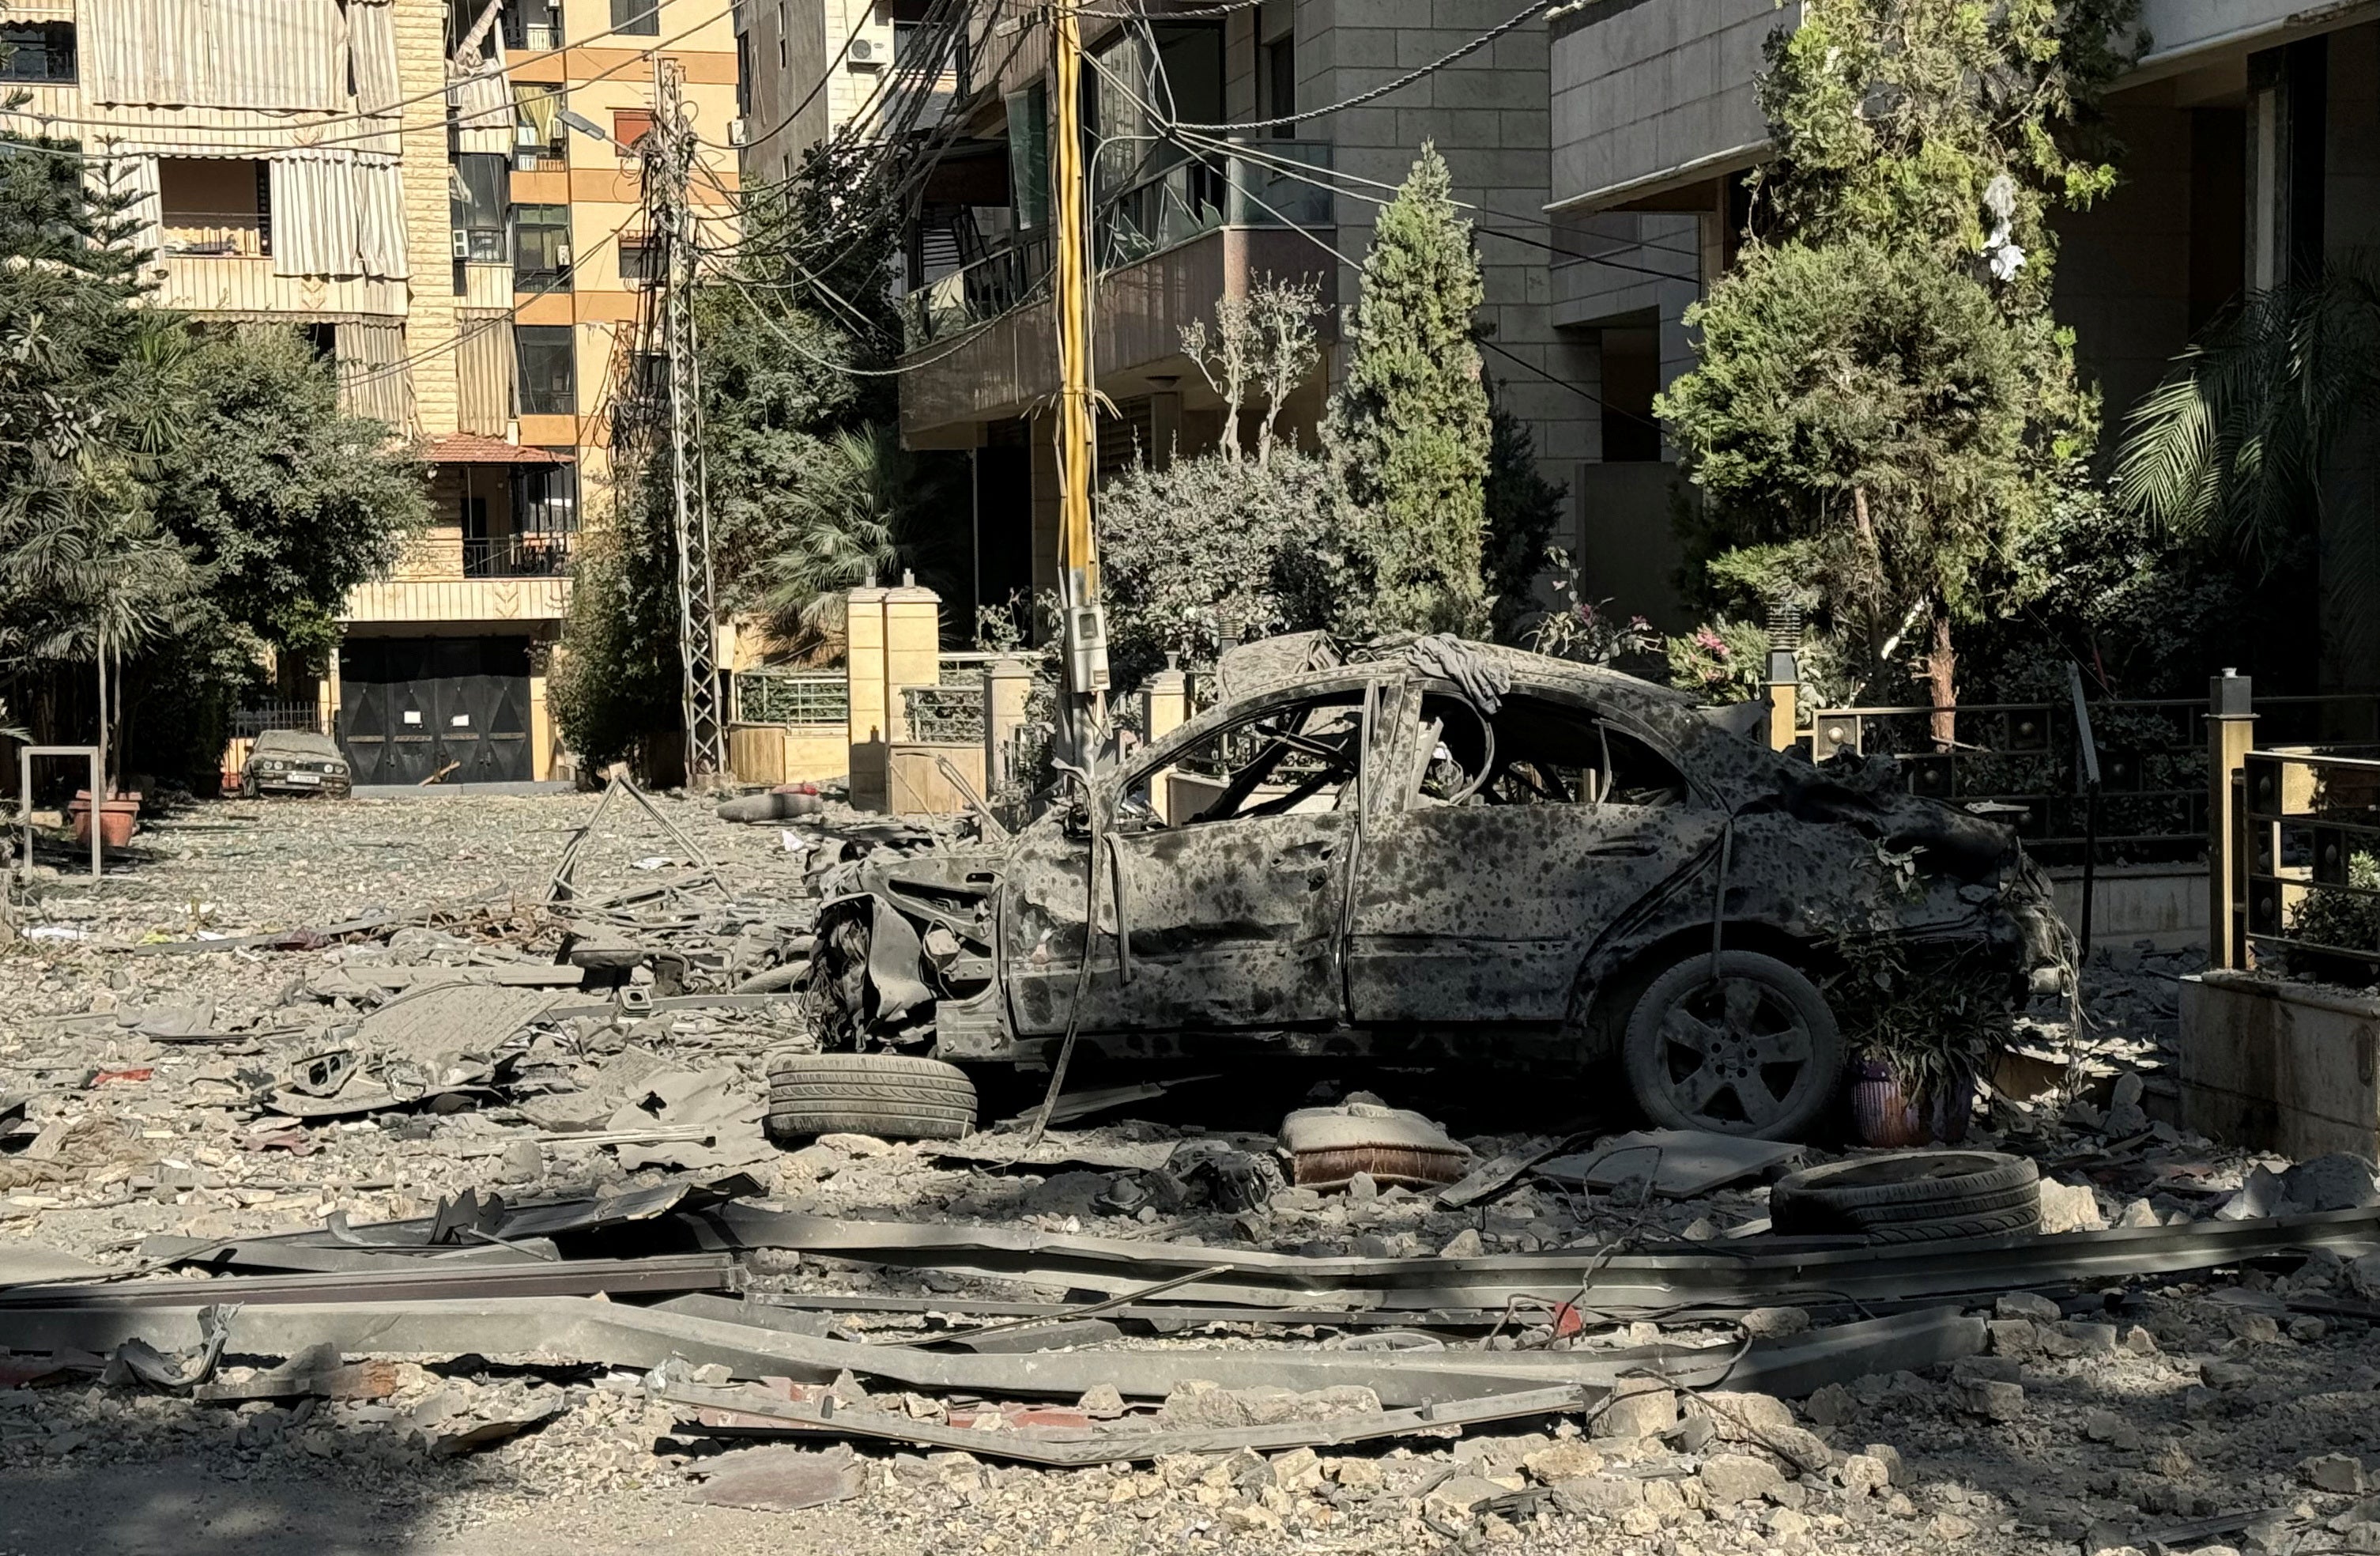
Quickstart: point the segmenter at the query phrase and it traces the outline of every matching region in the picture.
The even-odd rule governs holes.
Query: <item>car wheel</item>
[[[831,1133],[866,1134],[887,1139],[957,1139],[971,1131],[977,1115],[977,1091],[965,1071],[948,1064],[922,1057],[880,1053],[783,1055],[769,1067],[770,1099],[765,1120],[768,1136],[781,1144]]]
[[[1844,1052],[1840,1028],[1821,991],[1803,973],[1774,956],[1744,951],[1692,954],[1658,977],[1640,997],[1627,1022],[1622,1048],[1627,1075],[1638,1106],[1655,1123],[1665,1126],[1767,1138],[1791,1138],[1806,1131],[1833,1099],[1843,1069]]]

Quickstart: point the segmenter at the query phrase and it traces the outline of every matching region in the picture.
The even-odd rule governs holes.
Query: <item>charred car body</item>
[[[2056,988],[2065,961],[2045,884],[2008,828],[1893,788],[1887,773],[1781,756],[1740,733],[1747,709],[1716,710],[1625,675],[1492,646],[1434,638],[1347,661],[1322,638],[1253,644],[1224,663],[1219,706],[1100,774],[1016,835],[901,857],[881,852],[848,865],[821,916],[811,973],[832,1046],[903,1049],[956,1062],[1045,1063],[1074,1027],[1082,1044],[1114,1057],[1212,1057],[1232,1051],[1622,1067],[1637,1104],[1656,1123],[1772,1137],[1803,1132],[1837,1095],[1845,1043],[1825,987],[1846,940],[1877,935],[1988,965],[2013,995]]]

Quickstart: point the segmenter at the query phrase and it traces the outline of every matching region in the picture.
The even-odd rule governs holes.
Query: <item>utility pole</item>
[[[1057,456],[1060,504],[1060,580],[1067,695],[1061,702],[1062,741],[1071,760],[1088,770],[1098,741],[1110,678],[1091,500],[1096,461],[1088,274],[1090,226],[1080,117],[1081,36],[1074,0],[1055,0],[1051,9],[1054,130],[1050,161],[1054,212],[1053,299],[1059,361]]]
[[[662,326],[667,368],[674,529],[686,783],[691,786],[727,770],[727,758],[717,662],[715,593],[699,425],[699,386],[693,298],[698,258],[689,192],[690,172],[698,144],[683,103],[683,63],[654,55],[654,120],[645,170],[657,183],[657,211],[666,261]]]

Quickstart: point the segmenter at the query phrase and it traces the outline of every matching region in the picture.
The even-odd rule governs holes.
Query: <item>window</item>
[[[562,46],[564,41],[561,0],[514,0],[500,12],[504,43],[511,50],[547,51]]]
[[[0,80],[49,83],[73,83],[77,79],[75,24],[69,21],[15,23],[0,26]]]
[[[518,357],[517,395],[520,416],[571,415],[577,411],[572,327],[519,325],[514,331]]]
[[[1264,45],[1264,67],[1268,95],[1263,118],[1277,118],[1297,113],[1294,38],[1292,33]],[[1293,125],[1274,126],[1272,133],[1277,138],[1291,138],[1297,128]]]
[[[572,261],[568,207],[565,205],[520,204],[513,206],[513,258],[516,288],[554,290],[568,285]]]
[[[1421,770],[1415,796],[1420,805],[1510,806],[1562,804],[1647,807],[1685,804],[1689,786],[1674,765],[1640,739],[1582,709],[1548,699],[1517,693],[1506,697],[1495,715],[1485,721],[1463,698],[1434,693],[1424,697],[1421,711]],[[1492,727],[1492,752],[1484,737]]]
[[[1606,462],[1651,462],[1661,458],[1661,432],[1652,407],[1659,383],[1658,328],[1648,324],[1601,329],[1601,414],[1603,458]]]
[[[1037,83],[1026,91],[1007,97],[1011,201],[1015,213],[1015,226],[1021,231],[1039,229],[1049,221],[1048,102],[1046,86]]]
[[[655,122],[654,113],[647,109],[613,109],[612,116],[612,132],[613,140],[621,146],[633,149],[653,129]]]
[[[662,278],[663,250],[650,234],[623,234],[617,244],[618,268],[622,284],[628,286],[646,286]]]
[[[162,158],[159,162],[159,202],[164,253],[175,255],[223,257],[260,257],[271,255],[270,188],[269,167],[264,162],[200,158]]]
[[[1354,792],[1359,760],[1363,693],[1354,689],[1288,704],[1234,724],[1174,756],[1165,774],[1170,790],[1166,813],[1181,818],[1180,825],[1285,814],[1332,812]],[[1133,796],[1136,825],[1157,825],[1144,778]]]
[[[643,36],[653,36],[659,33],[659,9],[662,0],[611,0],[612,29],[615,33]]]
[[[564,88],[541,83],[514,82],[513,89],[516,115],[516,152],[522,171],[535,171],[540,161],[559,162],[565,158],[568,134],[561,117],[565,103]]]
[[[505,217],[508,202],[509,159],[498,153],[467,152],[455,154],[450,171],[450,224],[457,238],[455,258],[471,262],[499,264],[506,262]]]

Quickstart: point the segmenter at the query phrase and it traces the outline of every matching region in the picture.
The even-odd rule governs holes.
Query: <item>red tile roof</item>
[[[572,462],[574,456],[568,452],[515,444],[475,432],[457,432],[431,439],[426,456],[431,463],[455,464],[552,465]]]

